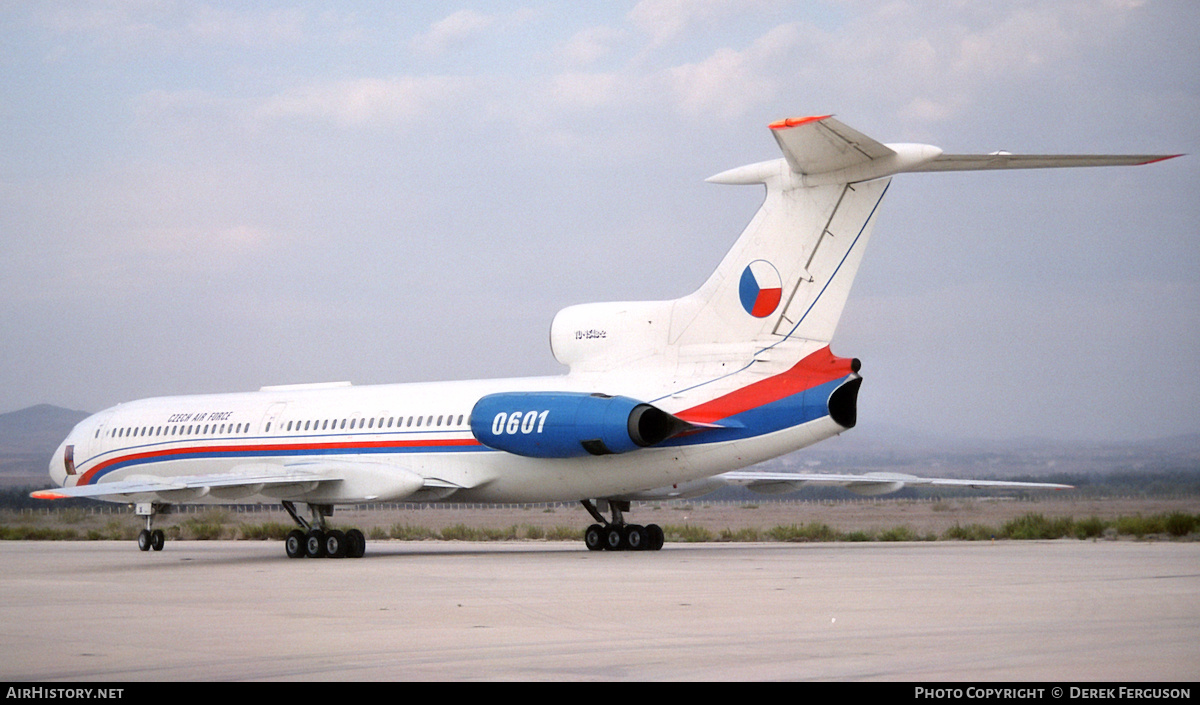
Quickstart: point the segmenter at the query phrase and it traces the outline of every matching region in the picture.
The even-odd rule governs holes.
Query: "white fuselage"
[[[564,391],[578,387],[569,376],[557,377],[362,386],[326,385],[268,388],[257,392],[152,398],[118,405],[83,420],[60,446],[50,464],[51,477],[59,486],[113,482],[147,476],[172,477],[231,472],[261,464],[307,465],[334,462],[389,467],[435,480],[437,485],[406,496],[406,501],[541,502],[617,496],[686,482],[764,460],[845,430],[826,417],[754,438],[639,450],[635,453],[576,458],[530,458],[488,448],[475,439],[468,424],[473,406],[483,395],[506,391]],[[174,499],[191,502],[273,502],[290,498],[332,504],[363,501],[362,492],[340,494],[329,486],[316,496],[299,487],[213,489],[206,493],[182,492]],[[71,463],[64,457],[70,447]]]

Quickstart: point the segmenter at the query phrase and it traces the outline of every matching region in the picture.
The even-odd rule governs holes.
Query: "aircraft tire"
[[[365,553],[365,536],[359,529],[351,529],[346,532],[347,556],[351,558],[361,558]]]
[[[347,538],[345,533],[339,530],[332,530],[325,534],[324,540],[325,556],[332,558],[343,558],[347,556]]]
[[[306,537],[304,533],[298,529],[294,529],[289,533],[285,539],[285,549],[286,553],[289,558],[301,558],[306,557]]]
[[[614,551],[621,551],[627,549],[625,530],[623,526],[615,525],[611,525],[605,529],[604,538],[604,546],[605,550]]]
[[[593,524],[586,529],[584,536],[584,541],[589,551],[597,551],[605,549],[605,535],[604,528],[598,524]]]
[[[151,532],[146,529],[142,529],[139,533],[137,539],[137,545],[140,551],[149,551],[151,547],[152,541]]]
[[[150,537],[150,547],[155,551],[162,551],[165,545],[165,534],[160,528],[151,532]]]
[[[308,558],[320,558],[326,556],[325,549],[324,532],[318,529],[312,529],[305,535],[305,552]]]
[[[624,539],[627,550],[637,551],[648,550],[649,546],[649,536],[646,528],[640,525],[626,525]]]
[[[663,530],[658,524],[651,524],[646,527],[647,535],[647,541],[646,550],[650,550],[654,551],[661,550],[665,542],[665,535]]]

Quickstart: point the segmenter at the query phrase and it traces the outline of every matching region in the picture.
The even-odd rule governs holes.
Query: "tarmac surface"
[[[1106,681],[1196,681],[1200,672],[1200,542],[1064,541],[1001,542],[669,544],[660,552],[590,553],[578,542],[525,541],[492,543],[370,541],[364,559],[287,559],[279,542],[175,541],[160,553],[140,553],[131,542],[0,542],[0,677],[7,681],[76,681],[551,680]]]

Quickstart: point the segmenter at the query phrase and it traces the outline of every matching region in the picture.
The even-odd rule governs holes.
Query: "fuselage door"
[[[287,406],[287,402],[279,402],[271,405],[266,412],[264,416],[260,432],[265,434],[271,432],[275,426],[278,418]]]
[[[88,420],[91,422],[71,439],[75,442],[74,455],[77,462],[85,461],[103,452],[106,445],[105,435],[108,431],[109,423],[113,415],[112,411],[99,413]]]

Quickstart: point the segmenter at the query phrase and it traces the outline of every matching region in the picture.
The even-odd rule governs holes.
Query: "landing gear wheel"
[[[325,533],[318,529],[312,529],[305,535],[305,551],[308,558],[320,558],[325,556]]]
[[[665,541],[665,535],[663,530],[658,524],[651,524],[646,527],[647,535],[647,541],[646,550],[658,551],[662,549]]]
[[[289,558],[301,558],[306,557],[306,537],[304,532],[298,529],[290,531],[285,539],[285,549],[286,553]]]
[[[345,533],[339,530],[331,530],[325,534],[324,542],[325,556],[332,558],[343,558],[347,556],[347,538]]]
[[[365,553],[365,536],[359,529],[349,529],[346,533],[347,556],[353,558],[361,558]]]
[[[585,544],[590,551],[598,551],[605,549],[605,533],[604,528],[599,524],[593,524],[586,529],[584,536]]]
[[[611,551],[619,551],[627,549],[624,527],[619,525],[611,525],[604,530],[604,549]]]
[[[649,536],[646,528],[640,525],[626,525],[624,540],[626,549],[636,551],[647,550],[649,541]]]
[[[606,550],[613,551],[636,550],[660,550],[665,540],[664,532],[661,527],[655,524],[646,525],[626,524],[623,514],[630,511],[630,502],[623,500],[606,500],[612,511],[612,520],[605,518],[598,509],[594,500],[586,499],[579,501],[596,522],[587,528],[584,535],[585,544],[589,550]]]
[[[145,526],[137,535],[137,547],[143,552],[151,550],[161,551],[165,543],[165,535],[163,531],[153,529],[153,523],[156,515],[162,513],[170,513],[172,505],[146,502],[135,503],[135,515],[145,519]]]

